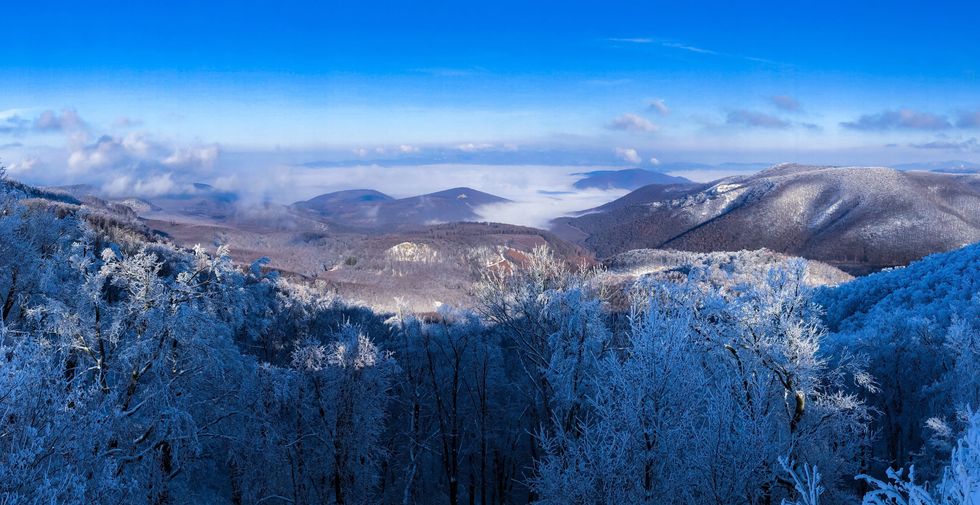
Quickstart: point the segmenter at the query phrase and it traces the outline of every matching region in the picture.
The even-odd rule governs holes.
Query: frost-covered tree
[[[716,503],[720,504],[853,503],[869,488],[866,503],[944,504],[976,502],[980,421],[968,406],[980,404],[980,247],[973,246],[814,293],[807,288],[803,263],[778,264],[770,254],[735,253],[696,258],[670,254],[677,263],[667,276],[649,274],[621,292],[623,278],[571,269],[544,249],[484,268],[475,311],[444,306],[434,315],[379,314],[308,285],[280,278],[259,260],[247,269],[233,262],[228,248],[181,250],[149,234],[140,224],[89,208],[68,197],[0,180],[0,503],[480,503]],[[883,471],[915,463],[916,474]]]
[[[481,314],[502,331],[504,347],[512,349],[515,359],[511,366],[521,384],[520,389],[529,407],[525,428],[531,436],[527,443],[532,460],[541,456],[542,447],[553,443],[553,437],[575,437],[585,418],[599,364],[613,341],[601,304],[599,293],[588,281],[588,276],[572,271],[546,248],[535,248],[522,265],[489,271],[478,294]]]
[[[0,220],[1,286],[7,305],[0,329],[0,415],[0,499],[5,502],[122,503],[252,502],[273,496],[291,496],[294,502],[313,499],[296,491],[294,476],[281,473],[301,437],[309,467],[322,460],[327,480],[314,486],[336,503],[371,503],[384,454],[376,440],[383,430],[391,379],[397,369],[391,357],[363,335],[349,330],[336,331],[351,312],[339,305],[304,296],[260,271],[244,272],[233,265],[224,247],[213,253],[179,251],[101,219],[91,220],[85,209],[25,205],[10,193],[3,199]],[[289,306],[302,306],[302,316],[288,321],[325,337],[320,345],[301,344],[309,334],[292,329],[288,347],[296,360],[264,365],[242,349],[273,349],[276,359],[286,350],[263,343],[265,334],[277,334],[288,319],[277,317]],[[306,412],[309,425],[291,425],[301,435],[282,443],[274,435],[279,413],[296,420],[295,412]],[[298,358],[310,350],[324,354],[323,364]],[[283,401],[278,412],[261,400],[271,397]],[[312,443],[308,435],[332,441],[328,444]]]
[[[634,503],[769,503],[793,492],[794,484],[783,477],[778,458],[788,456],[807,465],[831,466],[824,481],[833,500],[844,500],[867,433],[868,411],[858,399],[841,391],[848,370],[830,367],[819,354],[822,331],[816,307],[810,302],[802,282],[803,264],[773,270],[762,284],[746,287],[740,296],[729,298],[695,288],[696,282],[681,286],[655,284],[638,289],[628,335],[621,352],[604,358],[602,371],[593,375],[589,411],[575,428],[579,435],[561,431],[546,440],[547,457],[541,460],[534,483],[543,503],[629,502]]]
[[[401,313],[389,321],[393,334],[386,343],[399,360],[404,378],[396,388],[398,393],[389,434],[391,450],[391,488],[389,500],[400,503],[510,503],[514,490],[516,469],[530,463],[520,459],[523,451],[515,451],[527,435],[519,421],[525,405],[520,390],[505,376],[505,354],[500,347],[500,336],[485,325],[471,312],[451,309],[443,306],[433,321],[423,321],[409,314]]]
[[[238,439],[233,456],[235,487],[244,502],[276,500],[299,503],[333,503],[344,504],[375,503],[380,467],[386,456],[380,441],[385,424],[385,414],[397,365],[392,358],[355,327],[346,325],[336,334],[322,340],[311,340],[297,347],[288,368],[264,365],[249,388],[248,409],[253,417],[242,437]]]
[[[880,387],[872,394],[859,393],[879,414],[875,417],[876,438],[869,459],[869,472],[878,475],[887,467],[902,468],[914,463],[919,476],[932,480],[938,479],[941,463],[962,427],[964,405],[977,405],[976,372],[980,364],[976,341],[980,328],[980,245],[975,244],[951,252],[930,256],[903,268],[888,270],[864,277],[832,289],[822,289],[817,294],[816,300],[827,308],[825,320],[833,332],[828,339],[830,356],[862,355]]]
[[[933,486],[915,483],[914,468],[910,468],[907,478],[903,471],[888,470],[888,481],[878,480],[865,475],[859,476],[874,487],[864,496],[865,505],[964,505],[980,503],[980,413],[968,412],[967,429],[957,441],[951,452],[949,463],[943,468],[940,480]]]

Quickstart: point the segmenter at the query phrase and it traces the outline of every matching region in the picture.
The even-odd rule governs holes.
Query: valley
[[[903,171],[885,168],[825,167],[786,164],[773,166],[754,174],[701,183],[638,169],[582,173],[579,183],[585,188],[598,184],[627,185],[656,180],[604,205],[553,220],[550,230],[481,221],[480,206],[506,204],[510,200],[470,188],[455,188],[413,197],[395,198],[371,189],[337,191],[290,204],[244,204],[236,194],[197,182],[188,193],[148,198],[100,198],[92,187],[52,188],[97,209],[136,220],[152,232],[183,247],[228,245],[235,259],[245,265],[266,256],[268,267],[349,299],[388,311],[401,307],[427,313],[446,303],[470,305],[474,285],[489,269],[516,264],[536,247],[546,246],[574,268],[604,267],[621,273],[624,254],[631,253],[632,278],[664,261],[662,254],[629,252],[639,250],[687,251],[698,254],[737,251],[769,251],[775,255],[804,257],[825,268],[858,275],[905,264],[924,256],[980,241],[980,175]],[[821,282],[831,284],[849,278],[842,272],[825,277]],[[402,255],[405,248],[425,253]]]

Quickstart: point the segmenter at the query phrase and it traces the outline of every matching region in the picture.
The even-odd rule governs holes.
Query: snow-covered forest
[[[980,245],[969,246],[831,288],[809,289],[803,260],[788,262],[761,277],[735,276],[725,284],[695,268],[686,282],[641,278],[615,305],[594,272],[573,271],[541,248],[521,268],[487,270],[472,309],[446,308],[424,320],[409,313],[380,314],[278,277],[260,263],[238,268],[223,247],[214,252],[178,250],[119,221],[8,181],[0,192],[0,504],[42,503],[489,504],[517,503],[914,504],[980,504],[980,411],[980,356]]]

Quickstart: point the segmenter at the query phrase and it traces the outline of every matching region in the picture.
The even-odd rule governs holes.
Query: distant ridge
[[[618,170],[602,170],[572,174],[584,176],[572,185],[577,189],[624,189],[631,190],[651,184],[684,184],[693,182],[683,177],[673,176],[660,172],[656,172],[639,168]]]
[[[892,165],[892,168],[905,171],[914,170],[947,173],[971,173],[980,174],[980,163],[976,163],[964,161],[957,161],[924,162]]]
[[[593,250],[600,258],[639,248],[667,248],[703,252],[767,248],[776,252],[824,261],[853,273],[864,273],[889,266],[902,265],[926,255],[980,241],[980,176],[900,171],[888,168],[830,167],[779,164],[754,175],[731,177],[709,184],[684,187],[657,185],[643,187],[619,199],[575,217],[556,220],[554,231]]]
[[[483,205],[508,202],[509,200],[467,187],[459,187],[422,195],[397,199],[373,190],[354,190],[329,193],[293,204],[293,208],[307,211],[346,227],[369,229],[385,229],[392,230],[417,228],[434,224],[480,220],[476,208]]]
[[[323,194],[308,200],[294,203],[293,206],[297,208],[318,211],[328,212],[333,208],[337,206],[348,205],[356,205],[375,202],[390,201],[395,199],[385,194],[371,189],[357,189],[353,190],[346,190]]]

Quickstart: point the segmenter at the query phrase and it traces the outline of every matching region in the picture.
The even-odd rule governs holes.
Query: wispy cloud
[[[653,111],[661,115],[668,115],[670,112],[670,108],[668,107],[663,99],[654,99],[649,102],[648,108]]]
[[[684,51],[703,55],[736,59],[781,66],[788,66],[788,64],[767,59],[753,56],[723,52],[686,43],[673,40],[668,40],[649,37],[617,37],[604,39],[605,41],[617,44],[642,45],[653,45],[669,49]]]
[[[0,120],[0,134],[11,135],[22,135],[29,129],[31,121],[22,118],[18,115],[10,115]]]
[[[842,127],[856,130],[871,131],[883,131],[897,129],[924,130],[939,130],[951,128],[953,124],[944,116],[926,112],[917,111],[906,108],[895,110],[887,110],[880,113],[863,115],[853,121],[840,123]]]
[[[787,95],[777,95],[771,97],[771,101],[778,109],[790,112],[798,112],[802,110],[800,102],[791,96]]]
[[[588,79],[583,82],[588,85],[610,87],[616,86],[620,86],[632,83],[634,79],[626,78],[618,78],[614,79]]]
[[[961,128],[980,128],[980,109],[975,111],[965,111],[960,113],[958,119],[957,126]]]
[[[610,38],[606,39],[607,41],[614,42],[636,44],[650,44],[656,42],[653,38],[635,37],[626,37],[624,38]]]
[[[764,58],[746,55],[723,52],[682,43],[670,42],[665,42],[661,44],[663,47],[681,50],[694,53],[725,58],[738,59],[760,63],[782,66],[787,66],[787,64]]]
[[[657,127],[650,121],[638,115],[630,113],[626,113],[612,120],[607,126],[608,129],[615,130],[641,132],[649,132],[656,131]]]
[[[29,156],[22,160],[10,164],[7,168],[9,174],[15,177],[21,177],[35,171],[43,166],[42,162],[37,157]]]
[[[723,53],[679,42],[660,39],[647,37],[619,37],[617,38],[610,38],[604,39],[610,42],[617,43],[644,45],[657,45],[662,47],[682,50],[701,54],[720,55]]]
[[[757,128],[783,129],[791,127],[791,123],[778,117],[761,112],[744,109],[737,109],[729,112],[726,119],[726,124],[730,125]]]
[[[489,72],[486,68],[480,67],[467,67],[463,68],[441,67],[437,67],[433,68],[421,68],[415,69],[415,72],[426,74],[436,77],[454,78],[463,77],[470,77],[488,74]]]
[[[122,129],[126,129],[138,127],[143,125],[143,122],[141,120],[123,116],[118,118],[113,122],[112,126],[116,128]]]
[[[663,42],[660,44],[664,47],[682,50],[701,54],[716,55],[723,55],[725,54],[716,51],[703,48],[681,43],[671,42]]]
[[[66,109],[59,112],[51,110],[46,110],[42,112],[32,120],[24,118],[19,111],[8,114],[0,114],[0,134],[15,136],[21,136],[31,133],[39,134],[56,133],[63,133],[70,136],[76,144],[87,140],[90,127],[77,113],[74,109]]]
[[[964,152],[980,152],[980,142],[975,138],[970,138],[965,140],[938,140],[922,143],[916,143],[910,144],[911,147],[919,149],[929,149],[944,150]]]

